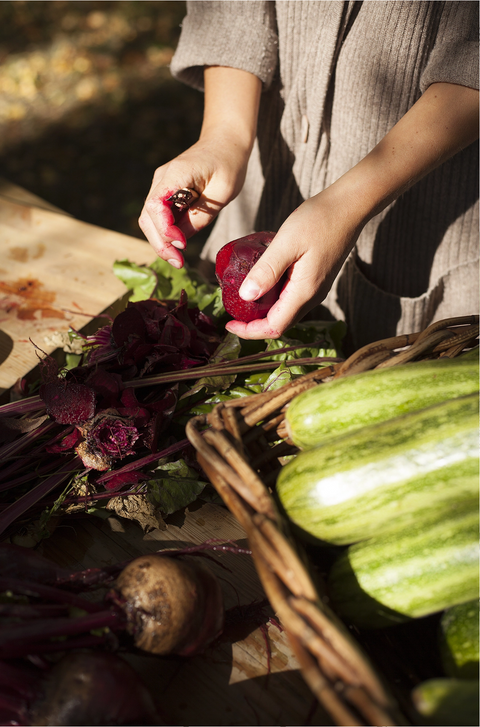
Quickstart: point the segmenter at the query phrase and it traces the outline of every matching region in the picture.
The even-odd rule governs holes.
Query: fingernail
[[[239,295],[243,300],[247,302],[255,300],[259,295],[260,289],[256,283],[250,279],[246,279],[242,284],[239,290]]]
[[[185,248],[185,244],[183,241],[175,240],[176,241],[172,241],[171,244],[178,249],[183,249]]]
[[[177,259],[173,259],[173,258],[166,261],[174,267],[178,269],[181,268],[181,263]]]

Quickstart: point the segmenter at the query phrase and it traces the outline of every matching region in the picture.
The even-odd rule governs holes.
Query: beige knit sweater
[[[192,86],[203,89],[203,65],[226,65],[255,73],[263,83],[257,142],[250,160],[246,183],[240,195],[221,212],[201,257],[212,259],[221,245],[256,229],[276,230],[300,202],[324,189],[364,157],[406,112],[432,82],[444,81],[478,88],[478,4],[474,2],[423,2],[397,0],[356,2],[299,0],[195,2],[188,3],[179,44],[171,65],[173,75]],[[436,319],[478,312],[478,144],[473,144],[433,172],[368,223],[325,302],[333,316],[347,320],[351,349],[390,335],[420,330]]]

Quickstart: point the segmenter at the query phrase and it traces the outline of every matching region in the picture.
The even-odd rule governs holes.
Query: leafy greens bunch
[[[128,306],[92,337],[71,330],[70,339],[82,339],[81,354],[70,355],[62,369],[48,356],[42,360],[38,393],[0,407],[0,535],[32,527],[37,538],[47,535],[52,516],[80,510],[106,516],[113,499],[135,497],[144,515],[139,522],[162,526],[163,517],[189,505],[199,497],[213,497],[183,430],[190,416],[210,410],[219,401],[275,389],[314,368],[337,359],[344,330],[342,322],[327,323],[316,321],[298,324],[280,339],[257,342],[242,341],[224,330],[225,316],[220,289],[186,266],[178,271],[159,258],[149,266],[140,266],[125,260],[115,262],[114,272],[130,291]]]

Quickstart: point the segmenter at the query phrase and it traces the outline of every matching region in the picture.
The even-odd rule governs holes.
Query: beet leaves
[[[69,512],[77,514],[107,507],[110,497],[142,496],[148,508],[156,511],[159,519],[184,507],[202,495],[207,484],[184,432],[185,422],[193,415],[210,409],[219,401],[277,387],[314,366],[326,364],[337,355],[338,324],[301,325],[280,340],[246,344],[225,330],[219,290],[188,269],[177,271],[160,260],[146,268],[120,260],[114,270],[132,291],[132,299],[121,313],[90,337],[71,331],[71,338],[82,342],[82,352],[74,367],[60,369],[50,356],[41,358],[41,381],[38,393],[0,407],[0,537],[22,532],[35,541],[49,534],[51,518]],[[174,295],[179,297],[160,300],[158,295]],[[152,297],[144,299],[147,288]]]

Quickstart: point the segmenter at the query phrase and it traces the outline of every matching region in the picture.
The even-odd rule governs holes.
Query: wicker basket
[[[456,356],[476,343],[478,332],[478,316],[469,316],[439,321],[422,332],[383,340],[362,348],[345,361],[310,372],[276,391],[220,403],[210,414],[192,418],[187,425],[187,436],[196,449],[199,462],[224,502],[245,529],[258,573],[266,594],[287,633],[307,684],[337,725],[395,725],[407,723],[390,691],[360,646],[322,597],[323,585],[317,575],[313,576],[302,547],[289,532],[289,525],[278,510],[269,488],[275,482],[283,457],[298,451],[288,439],[283,423],[285,407],[299,393],[330,379],[422,359]]]

